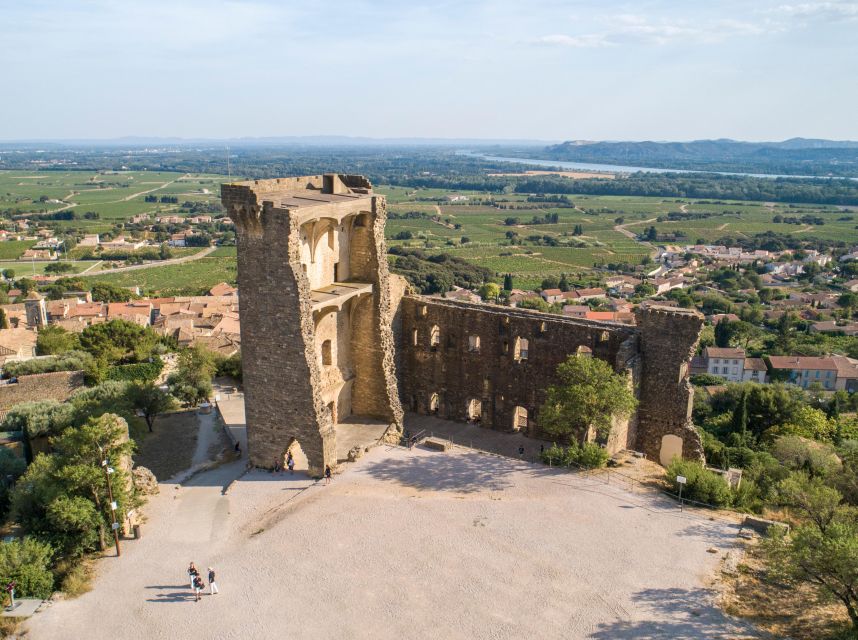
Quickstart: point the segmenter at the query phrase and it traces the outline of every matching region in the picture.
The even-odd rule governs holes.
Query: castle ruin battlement
[[[601,358],[626,376],[639,401],[638,410],[628,420],[616,421],[608,442],[609,449],[635,448],[662,462],[674,455],[702,459],[702,443],[690,420],[692,398],[687,369],[702,327],[702,316],[695,311],[653,306],[637,312],[637,326],[573,319],[531,311],[403,294],[401,278],[389,276],[384,237],[386,201],[363,176],[326,175],[241,182],[222,185],[222,202],[236,226],[248,450],[252,464],[267,467],[297,441],[307,456],[313,475],[336,463],[336,424],[349,415],[366,416],[389,423],[395,431],[403,429],[402,400],[411,410],[460,421],[469,420],[488,428],[540,436],[538,413],[548,387],[556,381],[556,366],[572,354]]]

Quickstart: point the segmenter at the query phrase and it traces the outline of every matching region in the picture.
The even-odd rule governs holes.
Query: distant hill
[[[546,146],[540,157],[552,160],[708,171],[729,171],[776,174],[827,176],[858,176],[858,141],[833,141],[818,139],[794,138],[780,142],[746,142],[724,139],[683,142],[626,141],[610,142],[568,141],[558,145]]]

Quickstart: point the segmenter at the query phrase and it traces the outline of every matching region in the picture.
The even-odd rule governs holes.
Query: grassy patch
[[[224,257],[207,257],[184,263],[150,267],[145,269],[107,273],[93,277],[92,281],[108,282],[115,285],[125,287],[140,286],[143,290],[163,295],[196,294],[203,294],[216,284],[224,281],[234,285],[236,281],[236,263],[234,258]]]
[[[0,242],[0,260],[14,260],[18,258],[28,249],[37,243],[35,240],[25,240],[23,241],[6,241]]]

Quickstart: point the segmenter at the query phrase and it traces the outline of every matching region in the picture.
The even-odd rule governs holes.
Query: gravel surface
[[[29,621],[30,639],[205,638],[429,638],[436,639],[617,638],[738,638],[753,635],[744,626],[724,616],[712,604],[713,595],[704,585],[735,538],[736,525],[686,511],[681,515],[671,502],[536,465],[460,450],[448,454],[380,446],[336,476],[330,487],[296,475],[249,472],[230,484],[244,468],[240,461],[197,476],[185,487],[165,485],[146,509],[149,519],[141,540],[126,542],[121,559],[101,559],[95,589],[75,600],[60,602]],[[192,559],[201,568],[216,568],[220,594],[193,602],[184,571]]]

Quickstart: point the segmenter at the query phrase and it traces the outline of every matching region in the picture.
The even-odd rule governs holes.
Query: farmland
[[[526,194],[391,186],[378,186],[377,191],[388,197],[387,241],[390,246],[417,247],[429,253],[449,253],[498,273],[513,273],[517,287],[534,288],[547,276],[580,272],[611,263],[637,264],[653,251],[653,247],[628,236],[655,226],[661,243],[689,244],[742,238],[769,231],[809,239],[858,243],[855,207],[633,196],[568,195],[566,202],[550,196],[537,203]],[[78,214],[75,220],[51,220],[54,229],[89,233],[117,232],[132,216],[143,213],[155,215],[176,213],[182,202],[217,203],[223,175],[149,171],[95,172],[53,171],[0,171],[0,208],[8,216],[33,215],[67,209]],[[235,247],[221,247],[200,262],[99,276],[118,284],[139,285],[154,290],[201,289],[221,281],[234,281]],[[33,241],[0,242],[0,260],[14,261]],[[144,201],[147,196],[178,198],[179,204]],[[32,265],[6,261],[7,268],[32,271]],[[797,222],[809,215],[824,224]],[[36,263],[37,274],[45,267]]]
[[[430,253],[447,252],[500,273],[513,273],[517,287],[536,287],[544,276],[583,270],[608,263],[638,263],[651,252],[651,247],[625,235],[615,228],[620,223],[631,233],[639,233],[654,225],[660,237],[674,238],[677,244],[709,243],[729,238],[737,239],[768,231],[799,236],[803,239],[835,240],[858,243],[855,214],[844,207],[626,196],[568,196],[574,206],[557,207],[549,203],[529,203],[526,195],[477,192],[456,192],[469,198],[452,203],[447,200],[448,192],[435,189],[411,190],[396,188],[391,190],[387,231],[388,244],[422,248]],[[800,218],[808,215],[822,219],[823,224],[792,224],[772,221],[777,218]],[[548,214],[557,214],[557,223],[547,224],[540,221]],[[508,224],[507,218],[517,218],[516,223]],[[519,236],[513,241],[508,236],[511,232]],[[669,220],[669,213],[681,219]],[[577,225],[581,235],[573,235]],[[532,222],[534,217],[540,220],[539,225]],[[406,215],[425,217],[400,218]]]

